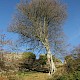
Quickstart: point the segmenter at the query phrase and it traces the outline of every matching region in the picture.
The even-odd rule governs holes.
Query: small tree
[[[11,40],[6,38],[6,34],[0,34],[0,61],[4,62],[4,54],[6,53],[6,49],[5,51],[4,46],[9,45],[11,44]],[[4,63],[3,62],[3,64],[4,64]]]
[[[21,66],[20,64],[21,69],[27,69],[31,70],[33,66],[33,64],[36,58],[35,54],[34,54],[30,52],[24,52],[22,55]]]
[[[39,60],[39,61],[41,65],[45,65],[47,60],[47,55],[46,54],[44,55],[40,55]]]
[[[36,46],[42,47],[43,45],[44,47],[45,48],[47,52],[47,56],[48,62],[50,66],[50,72],[48,73],[51,73],[56,70],[52,58],[51,50],[50,49],[52,45],[55,53],[56,49],[60,53],[61,50],[62,52],[61,46],[62,48],[63,38],[63,33],[62,28],[61,26],[66,18],[66,13],[65,6],[62,4],[57,0],[29,0],[31,1],[25,0],[20,0],[22,1],[18,4],[17,9],[18,7],[18,12],[14,17],[13,23],[11,24],[10,28],[9,28],[11,32],[14,32],[20,34],[22,38],[25,41],[29,41],[26,43],[32,42],[30,43],[34,43],[37,44],[33,46],[33,48],[36,48]],[[32,45],[30,46],[32,47]]]
[[[80,46],[79,44],[76,48],[75,46],[71,52],[75,57],[80,57]]]
[[[72,63],[74,63],[74,67],[73,65],[74,69],[79,70],[80,70],[80,45],[79,45],[72,50],[72,55],[75,61]]]
[[[74,54],[70,55],[69,55],[65,57],[66,62],[65,66],[66,68],[66,72],[70,73],[74,73],[76,71],[80,71],[80,57],[79,59],[78,54],[74,55]],[[77,57],[76,58],[76,56],[77,56]]]
[[[20,41],[21,40],[14,40],[16,41],[11,40],[11,44],[9,45],[11,52],[13,52],[17,54],[18,54],[19,51],[21,51],[20,46],[21,48]]]

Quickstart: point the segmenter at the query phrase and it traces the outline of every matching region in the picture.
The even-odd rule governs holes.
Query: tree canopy
[[[59,50],[57,51],[61,51],[61,46],[64,40],[63,37],[64,34],[61,26],[64,22],[66,18],[66,9],[65,5],[60,3],[60,1],[56,0],[29,0],[31,1],[25,0],[20,0],[22,1],[18,4],[17,8],[17,12],[14,16],[14,18],[9,28],[10,31],[13,32],[20,34],[20,35],[24,41],[25,42],[26,40],[29,44],[30,41],[32,43],[31,46],[33,48],[37,48],[36,45],[40,47],[38,48],[44,48],[42,47],[46,48],[46,46],[50,46],[49,43],[50,45],[50,41],[52,45],[53,44],[52,46],[55,46],[53,47],[54,51]],[[33,43],[33,47],[32,46]]]

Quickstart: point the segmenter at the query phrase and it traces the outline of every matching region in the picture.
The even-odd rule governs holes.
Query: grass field
[[[47,73],[27,73],[29,74],[25,74],[24,79],[25,80],[47,80],[48,78],[47,74],[48,75]]]
[[[0,80],[47,80],[49,78],[48,73],[35,72],[30,72],[22,73],[20,72],[16,75],[10,75],[10,73],[7,77],[5,76],[0,76]]]

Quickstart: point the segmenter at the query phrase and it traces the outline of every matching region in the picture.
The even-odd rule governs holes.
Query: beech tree
[[[65,5],[60,3],[60,1],[56,0],[29,0],[31,1],[25,0],[21,0],[17,7],[17,12],[14,16],[14,18],[9,28],[10,31],[16,33],[18,33],[24,41],[24,42],[26,41],[28,45],[29,41],[31,43],[31,47],[33,46],[33,48],[37,48],[37,46],[41,47],[42,48],[44,47],[46,49],[47,55],[47,61],[49,65],[49,73],[52,74],[54,70],[55,73],[56,67],[55,69],[55,65],[52,58],[51,47],[54,51],[54,54],[56,50],[57,51],[60,53],[61,50],[62,52],[61,46],[63,42],[64,38],[63,40],[63,34],[64,36],[63,32],[62,27],[61,27],[64,22],[66,18],[66,9]],[[35,46],[32,45],[33,43]],[[53,49],[52,47],[53,45]]]

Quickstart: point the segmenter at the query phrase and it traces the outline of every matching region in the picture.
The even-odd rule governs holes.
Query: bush
[[[52,78],[47,80],[80,80],[80,71],[75,71],[77,72],[66,74],[61,75],[63,76],[56,75]]]
[[[24,52],[22,55],[22,60],[20,64],[20,70],[27,70],[25,69],[31,70],[33,66],[33,64],[36,58],[35,54],[34,54],[30,52]]]
[[[40,64],[42,65],[46,65],[47,58],[47,54],[45,55],[40,55],[39,60]]]
[[[65,61],[66,59],[66,63],[65,66],[66,70],[68,73],[72,72],[73,73],[75,71],[80,71],[80,58],[78,57],[74,58],[73,56],[69,55],[70,56],[66,56]]]
[[[31,52],[24,52],[22,55],[22,59],[24,60],[28,59],[32,59],[35,60],[36,58],[35,54],[34,54]]]
[[[4,70],[5,69],[5,65],[4,61],[0,59],[0,70]]]
[[[80,80],[80,72],[78,71],[76,71],[76,72],[68,74],[63,75],[58,79],[61,80]]]

